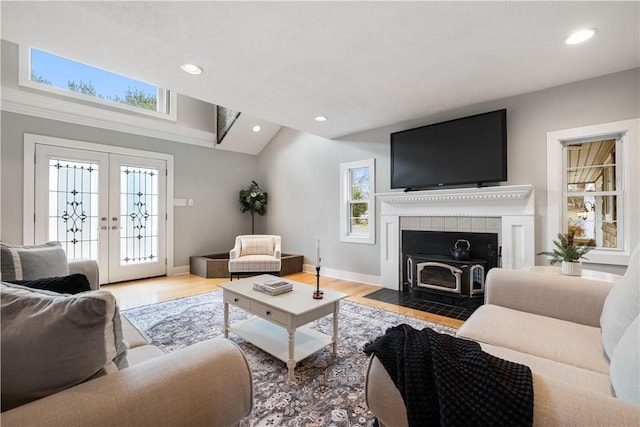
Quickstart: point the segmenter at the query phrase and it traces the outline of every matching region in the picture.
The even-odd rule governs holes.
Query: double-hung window
[[[624,202],[623,191],[625,183],[622,163],[618,164],[622,153],[620,136],[613,135],[609,138],[579,142],[567,141],[563,145],[566,184],[563,196],[568,237],[576,244],[595,246],[604,249],[620,249],[624,239],[618,237],[624,235]]]
[[[375,159],[369,159],[360,161],[344,163],[340,165],[340,240],[346,242],[375,244],[375,204],[374,193],[375,171]]]
[[[566,233],[573,243],[594,246],[593,250],[586,256],[588,263],[627,265],[629,255],[640,239],[640,224],[637,217],[640,206],[639,178],[640,150],[638,146],[640,131],[640,119],[627,120],[550,132],[547,135],[547,235],[542,249],[547,249],[557,233]]]

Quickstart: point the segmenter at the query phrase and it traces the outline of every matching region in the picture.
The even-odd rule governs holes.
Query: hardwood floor
[[[218,284],[228,282],[226,278],[212,278],[208,279],[189,274],[176,276],[153,278],[107,285],[102,286],[103,289],[110,291],[115,295],[122,310],[208,292],[221,289]],[[321,277],[320,282],[321,288],[330,289],[348,294],[348,300],[429,321],[456,328],[462,325],[463,321],[432,314],[417,310],[366,298],[364,296],[381,288],[376,286],[326,277]],[[291,280],[312,285],[316,285],[316,276],[310,273],[295,273],[284,277]]]

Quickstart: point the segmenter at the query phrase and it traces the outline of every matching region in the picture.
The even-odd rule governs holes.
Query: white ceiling
[[[1,2],[2,39],[25,44],[159,85],[184,94],[278,124],[330,138],[417,118],[439,111],[515,95],[640,66],[639,2],[579,2],[571,1],[533,2],[211,2],[143,2]],[[567,46],[562,41],[571,31],[586,27],[598,27],[597,36],[583,45]],[[196,63],[206,70],[199,76],[185,75],[178,66],[186,62]],[[313,121],[317,114],[330,118],[324,123]]]

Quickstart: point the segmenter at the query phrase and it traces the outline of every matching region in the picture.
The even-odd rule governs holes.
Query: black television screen
[[[507,142],[506,109],[486,113],[420,127],[391,134],[391,188],[417,189],[451,185],[471,184],[478,185],[503,181],[507,181]]]

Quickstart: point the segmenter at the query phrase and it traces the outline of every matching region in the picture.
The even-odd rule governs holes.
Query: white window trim
[[[619,239],[623,239],[623,243],[618,250],[606,249],[594,249],[587,255],[588,263],[620,265],[628,265],[630,253],[640,241],[640,225],[638,220],[640,209],[640,184],[638,168],[640,161],[640,151],[639,147],[640,137],[640,118],[549,132],[547,134],[547,226],[546,238],[543,244],[544,250],[548,250],[559,232],[564,229],[565,209],[563,201],[564,184],[563,145],[566,141],[591,140],[605,136],[622,135],[622,160],[619,164],[625,183],[622,194],[624,201],[622,212],[625,226]]]
[[[162,96],[158,96],[158,103],[166,102],[166,97],[169,96],[169,112],[154,111],[121,103],[89,95],[83,94],[33,81],[31,79],[31,46],[20,45],[19,50],[19,64],[18,81],[20,86],[53,95],[66,97],[72,100],[85,102],[114,109],[158,118],[175,122],[177,119],[177,102],[175,94],[167,89],[159,88],[160,91],[166,91]]]
[[[35,210],[35,162],[36,144],[48,145],[117,154],[162,160],[166,162],[167,169],[166,184],[166,244],[167,276],[183,273],[179,267],[174,267],[174,156],[170,154],[160,153],[74,140],[24,133],[24,139],[23,196],[23,244],[35,244],[34,220]]]
[[[375,159],[364,160],[344,163],[340,163],[340,241],[344,242],[370,244],[375,244],[376,217],[375,210]],[[363,168],[369,168],[369,193],[368,210],[369,214],[368,221],[368,235],[354,235],[349,233],[350,225],[349,195],[350,193],[350,171],[354,169],[360,169]]]

